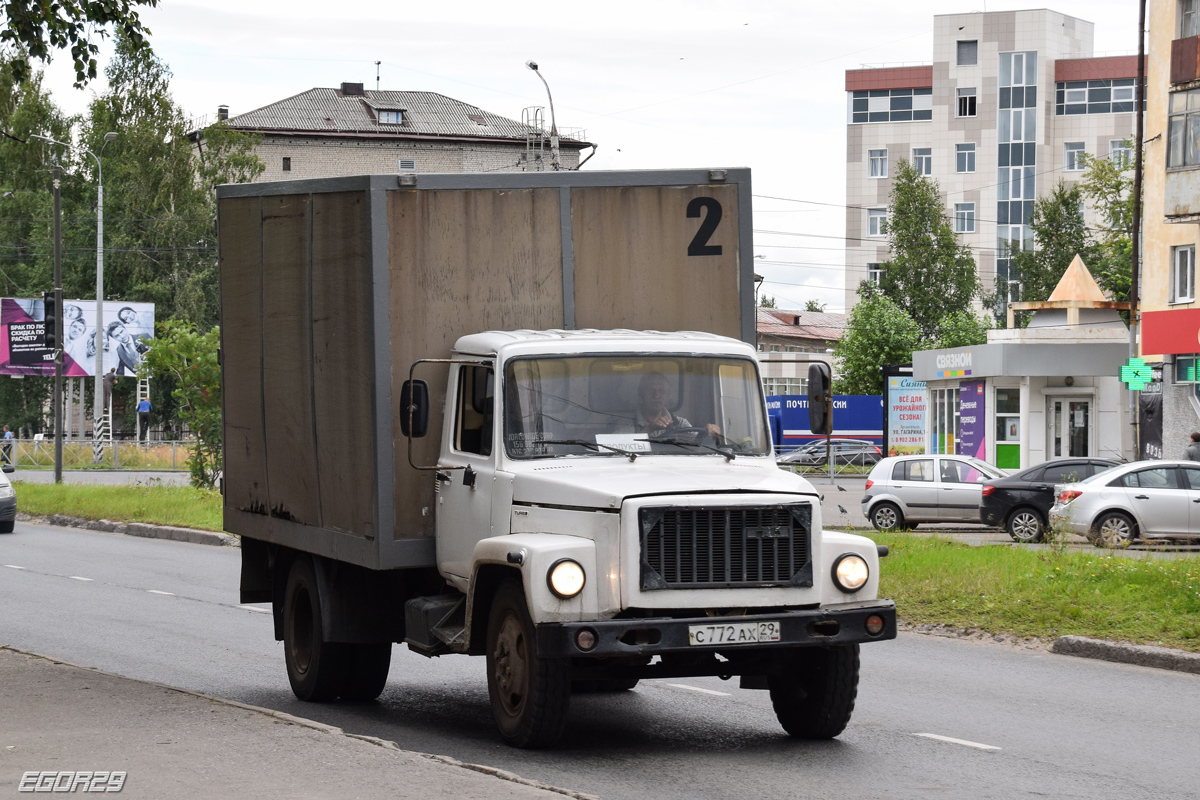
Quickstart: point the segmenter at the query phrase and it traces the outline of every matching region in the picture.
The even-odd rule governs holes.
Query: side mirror
[[[427,434],[429,414],[429,396],[427,383],[422,380],[406,380],[402,386],[399,408],[401,433],[405,436],[412,438],[421,438]]]

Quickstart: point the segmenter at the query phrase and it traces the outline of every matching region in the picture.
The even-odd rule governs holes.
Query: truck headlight
[[[554,594],[561,598],[568,599],[578,595],[583,589],[585,582],[585,574],[581,565],[571,559],[561,559],[553,564],[548,572],[547,579],[549,587]]]
[[[858,554],[848,553],[838,557],[833,566],[832,575],[835,584],[845,592],[855,592],[862,588],[867,582],[869,578],[869,568],[866,561]]]
[[[11,484],[0,485],[0,499],[6,499],[15,496],[15,491]]]

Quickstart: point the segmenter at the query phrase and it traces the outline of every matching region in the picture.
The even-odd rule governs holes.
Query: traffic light
[[[815,434],[828,435],[832,433],[832,409],[831,376],[829,365],[818,362],[809,364],[808,381],[808,409],[810,425],[810,431]]]
[[[58,343],[56,334],[59,311],[56,292],[52,291],[44,293],[43,299],[44,305],[44,313],[45,335],[44,341],[46,349],[53,350],[58,349]]]

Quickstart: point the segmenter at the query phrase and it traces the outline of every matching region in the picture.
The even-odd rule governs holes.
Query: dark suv
[[[986,483],[982,487],[980,506],[981,521],[986,524],[1005,528],[1015,542],[1030,543],[1042,541],[1045,533],[1049,511],[1055,500],[1054,485],[1076,482],[1095,474],[1117,466],[1119,462],[1092,458],[1064,458],[1048,461],[1013,475]]]

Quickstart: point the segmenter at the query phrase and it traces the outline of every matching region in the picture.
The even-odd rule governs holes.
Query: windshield
[[[626,354],[552,358],[532,358],[509,361],[505,373],[504,444],[511,458],[534,458],[552,456],[617,456],[625,454],[714,455],[764,455],[770,452],[757,367],[752,360],[727,357],[665,356],[632,356]]]
[[[972,466],[988,478],[998,478],[1003,477],[1003,473],[988,463],[976,458],[972,457],[968,459]]]

